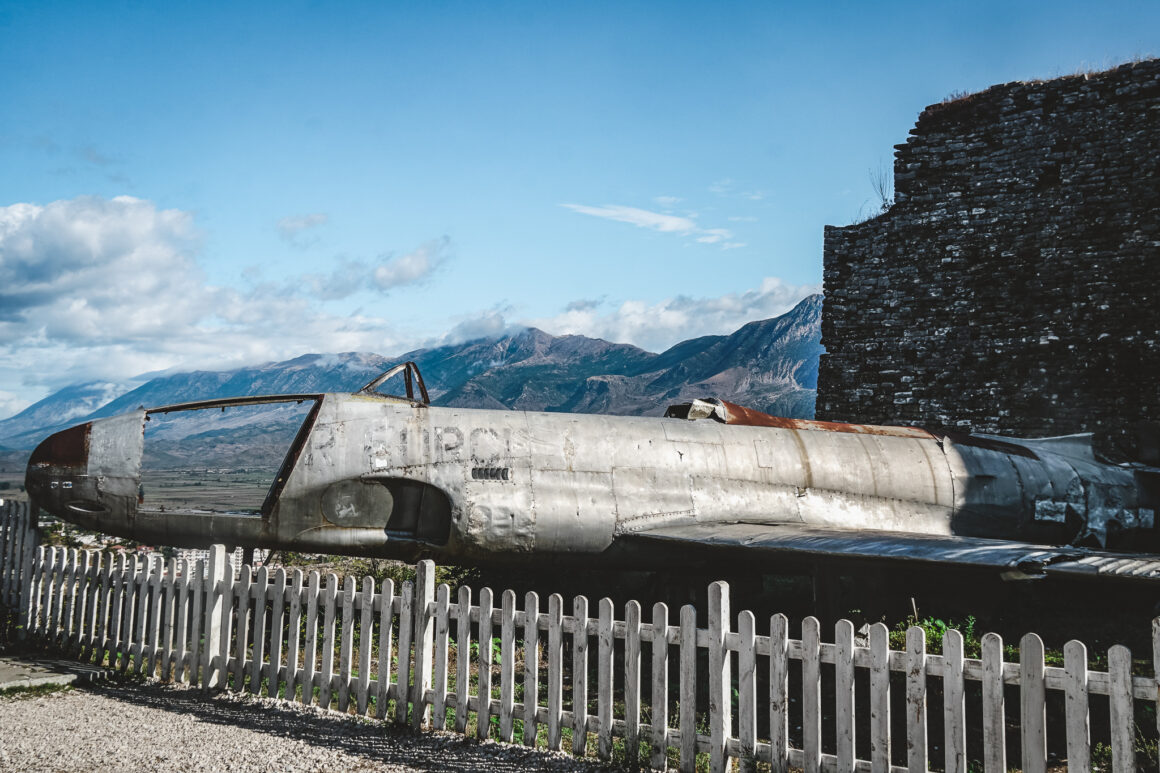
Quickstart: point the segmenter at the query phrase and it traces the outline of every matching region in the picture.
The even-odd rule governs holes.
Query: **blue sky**
[[[534,324],[554,334],[583,333],[657,350],[694,335],[729,332],[747,321],[777,315],[821,284],[823,225],[847,225],[876,206],[869,171],[886,166],[925,105],[1001,82],[1063,75],[1160,54],[1160,2],[811,4],[755,3],[27,3],[0,2],[0,297],[0,418],[66,384],[173,368],[230,367],[317,351],[369,350],[392,356],[414,347]]]

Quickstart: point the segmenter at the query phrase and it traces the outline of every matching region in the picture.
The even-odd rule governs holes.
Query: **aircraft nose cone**
[[[60,517],[67,517],[68,504],[82,499],[79,488],[88,475],[91,423],[85,423],[51,435],[39,444],[30,456],[26,473],[25,485],[31,499],[38,507]]]

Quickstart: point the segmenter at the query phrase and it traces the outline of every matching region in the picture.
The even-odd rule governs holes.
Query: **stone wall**
[[[1138,423],[1160,421],[1160,62],[1149,60],[1097,74],[995,86],[983,92],[928,107],[894,156],[895,203],[883,214],[857,225],[826,228],[823,345],[817,404],[818,418],[884,424],[907,424],[1027,436],[1041,436],[1112,428],[1129,434]]]

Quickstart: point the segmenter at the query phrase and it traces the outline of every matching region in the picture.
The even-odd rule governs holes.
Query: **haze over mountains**
[[[118,414],[141,406],[152,407],[197,400],[248,395],[354,391],[396,363],[412,359],[419,365],[434,404],[461,407],[637,415],[661,415],[669,404],[712,395],[773,414],[801,418],[813,417],[820,345],[821,296],[814,294],[780,317],[749,323],[729,336],[707,336],[682,342],[657,355],[630,345],[573,335],[555,337],[533,327],[497,338],[413,351],[393,359],[370,353],[309,354],[287,361],[225,371],[197,371],[133,380],[125,384],[96,383],[71,385],[0,423],[0,448],[29,450],[50,432],[84,421]]]

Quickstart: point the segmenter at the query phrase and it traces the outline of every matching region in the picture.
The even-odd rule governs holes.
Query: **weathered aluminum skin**
[[[1099,463],[1086,437],[1034,441],[942,435],[914,428],[882,428],[780,419],[717,401],[699,401],[676,412],[689,418],[643,418],[446,408],[370,392],[354,393],[244,399],[245,404],[308,399],[317,401],[258,516],[143,511],[136,501],[146,412],[140,411],[61,432],[45,441],[29,461],[28,488],[39,507],[80,525],[155,544],[202,545],[210,543],[414,559],[426,555],[446,561],[556,561],[564,557],[616,561],[663,560],[669,543],[781,551],[809,555],[826,553],[1018,568],[1033,544],[1107,546],[1138,551],[1153,544],[1155,500],[1135,469]],[[1083,557],[1083,571],[1104,574],[1098,552],[1068,548],[1036,549],[1033,564],[1055,568]],[[1134,556],[1136,578],[1160,577],[1160,556]],[[198,408],[244,401],[207,401]],[[174,405],[150,413],[189,409]]]

